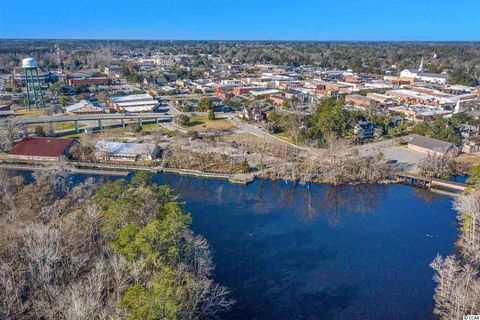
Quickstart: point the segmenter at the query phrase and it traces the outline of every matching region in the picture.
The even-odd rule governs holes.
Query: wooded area
[[[0,295],[0,319],[215,319],[219,313],[229,309],[233,302],[229,297],[229,291],[212,280],[213,263],[208,244],[205,239],[193,233],[189,228],[191,217],[184,210],[178,196],[168,187],[155,184],[149,174],[138,173],[129,183],[123,180],[107,182],[100,185],[89,179],[75,186],[70,185],[67,171],[56,168],[50,171],[34,173],[34,183],[25,183],[23,178],[0,171]]]

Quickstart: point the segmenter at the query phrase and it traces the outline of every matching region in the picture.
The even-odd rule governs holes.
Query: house
[[[305,94],[301,91],[293,89],[288,89],[285,93],[285,97],[288,99],[297,98],[299,102],[304,102],[305,98]]]
[[[168,82],[175,82],[177,79],[177,75],[176,73],[168,72],[164,72],[163,75]]]
[[[131,112],[153,112],[160,104],[149,94],[137,94],[135,95],[131,95],[115,97],[110,97],[112,107],[118,111]]]
[[[72,105],[66,107],[66,112],[72,114],[76,115],[87,114],[91,114],[106,113],[109,109],[105,106],[104,106],[97,102],[93,102],[84,99]]]
[[[116,78],[120,78],[121,76],[122,67],[118,65],[112,65],[108,67],[105,67],[104,69],[104,73],[108,75],[108,77],[116,79]]]
[[[408,144],[408,149],[422,153],[426,154],[443,155],[450,155],[454,156],[458,155],[460,150],[455,144],[436,139],[414,134],[412,139]]]
[[[188,100],[177,100],[175,103],[179,106],[180,110],[184,111],[185,112],[190,112],[195,110],[198,104],[198,100],[196,99],[192,99]]]
[[[282,96],[278,95],[272,95],[270,98],[270,99],[274,104],[278,106],[282,106],[284,103],[288,102],[288,99]]]
[[[462,152],[468,154],[472,154],[479,153],[480,151],[480,137],[478,136],[474,136],[476,137],[470,137],[464,140],[462,150]]]
[[[159,156],[160,150],[155,144],[147,143],[114,142],[110,141],[100,140],[96,142],[95,153],[95,157],[100,160],[121,161],[133,162],[138,161],[142,161],[155,160]]]
[[[255,107],[244,107],[240,116],[245,119],[252,121],[262,121],[262,122],[267,120],[267,116],[266,113]]]
[[[354,134],[358,135],[360,138],[365,139],[370,139],[375,137],[375,131],[376,127],[370,122],[358,122],[354,127]]]
[[[14,111],[12,110],[11,109],[10,105],[0,105],[0,117],[7,117],[14,116]]]
[[[143,80],[143,84],[146,86],[152,86],[157,84],[157,79],[155,77],[151,76],[147,77],[146,76]]]
[[[29,160],[52,161],[58,161],[63,158],[68,157],[75,140],[73,139],[43,137],[27,137],[22,140],[12,147],[9,153],[9,158]]]

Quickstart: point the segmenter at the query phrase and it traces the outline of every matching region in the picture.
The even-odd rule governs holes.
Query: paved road
[[[425,155],[408,149],[405,147],[390,146],[392,147],[386,147],[381,150],[384,156],[387,161],[392,161],[394,160],[398,162],[392,164],[392,167],[400,171],[413,172],[419,172],[420,168],[422,162],[425,157]]]

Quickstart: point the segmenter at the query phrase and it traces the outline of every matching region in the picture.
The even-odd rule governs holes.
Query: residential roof
[[[480,136],[472,136],[474,137],[470,137],[464,140],[467,140],[465,141],[475,144],[480,144]]]
[[[0,116],[9,116],[14,115],[14,111],[12,110],[1,110],[0,108]]]
[[[409,144],[420,147],[424,149],[431,150],[435,152],[443,153],[447,153],[451,148],[456,148],[456,147],[453,143],[447,142],[440,140],[423,136],[414,134],[412,139],[409,143]]]
[[[30,156],[47,157],[59,157],[65,154],[65,152],[74,140],[73,139],[61,138],[33,137],[25,138],[14,146],[9,153],[12,155]]]

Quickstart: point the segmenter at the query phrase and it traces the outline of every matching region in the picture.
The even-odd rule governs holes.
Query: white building
[[[115,142],[102,140],[99,140],[96,144],[95,151],[95,155],[97,159],[114,161],[127,161],[131,162],[140,161],[150,161],[156,159],[158,155],[160,150],[155,144],[146,143],[140,144],[142,143]]]
[[[263,90],[253,91],[252,90],[251,95],[255,97],[268,96],[279,93],[281,91],[274,89],[271,89],[267,90]]]
[[[402,71],[401,70],[400,76],[404,78],[414,78],[424,82],[439,84],[446,84],[447,80],[447,76],[443,74],[428,73],[424,72],[419,72],[413,69],[406,69]]]
[[[419,68],[417,69],[406,69],[401,71],[400,76],[400,77],[407,78],[412,78],[417,79],[424,82],[439,84],[446,84],[447,80],[447,76],[444,74],[429,73],[424,71],[423,66],[423,57]]]
[[[149,94],[138,94],[136,95],[132,95],[116,97],[110,97],[111,104],[116,110],[121,111],[136,113],[137,112],[153,112],[160,104]]]
[[[66,109],[67,113],[76,114],[76,115],[83,114],[91,114],[104,113],[108,111],[108,108],[96,102],[92,102],[88,100],[82,100],[72,105],[66,107]]]
[[[156,65],[166,67],[171,67],[175,66],[176,62],[175,57],[172,55],[158,55],[154,57],[154,61]]]

